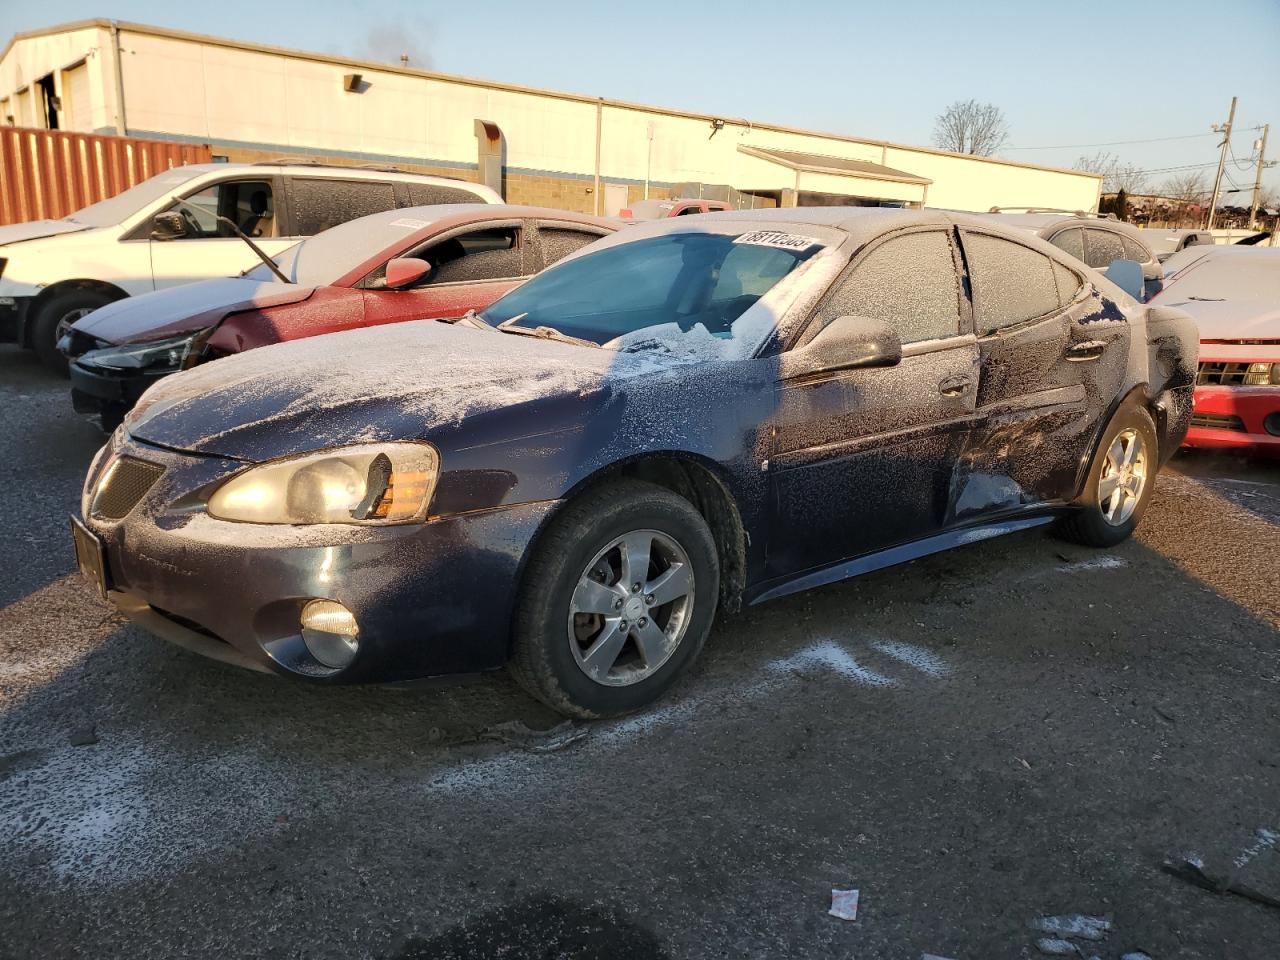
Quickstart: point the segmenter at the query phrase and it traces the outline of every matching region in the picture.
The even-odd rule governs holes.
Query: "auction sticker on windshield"
[[[733,243],[744,243],[800,251],[805,250],[821,242],[814,238],[777,231],[762,230],[742,235],[735,239]]]

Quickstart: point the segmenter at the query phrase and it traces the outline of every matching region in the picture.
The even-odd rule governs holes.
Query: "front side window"
[[[951,242],[946,232],[928,231],[890,239],[874,249],[854,267],[849,277],[839,285],[820,310],[821,320],[828,322],[838,316],[849,315],[882,320],[895,327],[903,344],[958,335],[960,325],[959,290]]]
[[[1125,258],[1124,246],[1120,237],[1110,231],[1098,230],[1087,230],[1086,262],[1090,267],[1105,270],[1114,262]]]
[[[480,316],[492,326],[512,321],[522,327],[550,326],[561,332],[604,345],[623,337],[641,347],[655,341],[679,351],[682,340],[714,338],[727,341],[759,335],[759,330],[748,331],[738,319],[781,280],[822,248],[816,240],[804,245],[805,238],[791,238],[804,246],[798,248],[775,245],[777,235],[763,231],[739,236],[711,233],[675,233],[619,244],[569,260],[539,274],[486,309]]]
[[[1055,313],[1060,309],[1059,292],[1052,261],[1041,253],[1009,240],[986,235],[966,233],[964,243],[971,277],[979,309],[977,333],[983,334]]]
[[[363,180],[344,180],[308,177],[298,177],[293,180],[290,189],[295,231],[298,236],[310,236],[343,223],[372,214],[396,209],[395,190],[390,182]]]
[[[172,205],[169,210],[181,214],[187,227],[185,235],[176,239],[184,240],[233,237],[234,233],[229,226],[219,221],[220,216],[232,221],[246,235],[252,238],[272,237],[276,235],[273,196],[271,185],[268,181],[230,181],[211,185]]]
[[[476,229],[443,240],[433,239],[396,256],[424,260],[432,265],[432,271],[414,286],[421,287],[444,283],[501,279],[521,276],[523,271],[520,231],[514,227]],[[363,284],[366,288],[377,289],[384,287],[386,267],[385,262],[369,274]]]

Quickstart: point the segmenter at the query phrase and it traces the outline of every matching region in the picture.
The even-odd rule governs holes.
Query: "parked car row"
[[[250,237],[269,257],[279,255],[299,240],[368,214],[406,207],[447,203],[501,203],[501,198],[486,186],[465,181],[385,170],[279,162],[258,164],[195,164],[170,169],[110,198],[84,208],[59,221],[45,220],[0,227],[0,338],[34,349],[51,369],[65,371],[65,360],[55,346],[77,319],[102,306],[124,298],[206,278],[234,276],[259,262],[237,233]],[[157,216],[166,214],[176,221],[176,229],[162,239],[155,237]]]
[[[149,630],[223,661],[321,683],[407,680],[508,667],[533,694],[566,715],[597,718],[638,709],[662,694],[695,660],[716,615],[955,546],[1046,523],[1078,542],[1109,547],[1130,535],[1146,508],[1156,471],[1181,444],[1191,418],[1198,342],[1190,315],[1169,305],[1142,303],[1142,268],[1124,259],[1107,271],[1137,296],[1022,226],[945,212],[846,208],[707,213],[612,229],[598,222],[499,208],[473,252],[440,258],[446,232],[477,230],[474,208],[448,216],[435,208],[379,215],[315,237],[242,278],[253,292],[202,284],[217,305],[166,304],[177,325],[163,369],[238,351],[160,379],[146,391],[90,467],[73,532],[79,566],[102,593]],[[418,295],[409,287],[431,276],[487,285],[469,266],[458,279],[451,265],[517,257],[519,273],[547,267],[480,310],[456,317],[369,326],[370,301]],[[423,221],[396,241],[386,237],[397,217]],[[429,281],[410,313],[433,314]],[[80,367],[116,344],[77,356]],[[548,246],[552,229],[575,235]]]

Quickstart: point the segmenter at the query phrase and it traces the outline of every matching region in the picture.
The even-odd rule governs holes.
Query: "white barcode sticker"
[[[762,230],[742,235],[735,239],[734,243],[742,243],[780,248],[791,250],[802,251],[820,243],[816,238],[790,234],[785,232]]]

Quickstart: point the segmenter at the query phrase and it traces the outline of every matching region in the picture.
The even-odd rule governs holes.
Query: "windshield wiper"
[[[219,214],[216,219],[219,223],[224,224],[230,228],[236,236],[243,240],[276,277],[282,282],[288,284],[293,282],[282,272],[277,264],[269,257],[230,219]]]
[[[437,318],[439,322],[451,325],[461,325],[484,330],[492,330],[494,328],[484,320],[474,308],[470,308],[461,317],[447,317]]]
[[[600,344],[593,341],[568,335],[548,325],[541,325],[530,328],[513,326],[518,322],[528,316],[528,311],[514,316],[499,324],[496,329],[501,332],[563,342],[588,347],[600,348]]]

